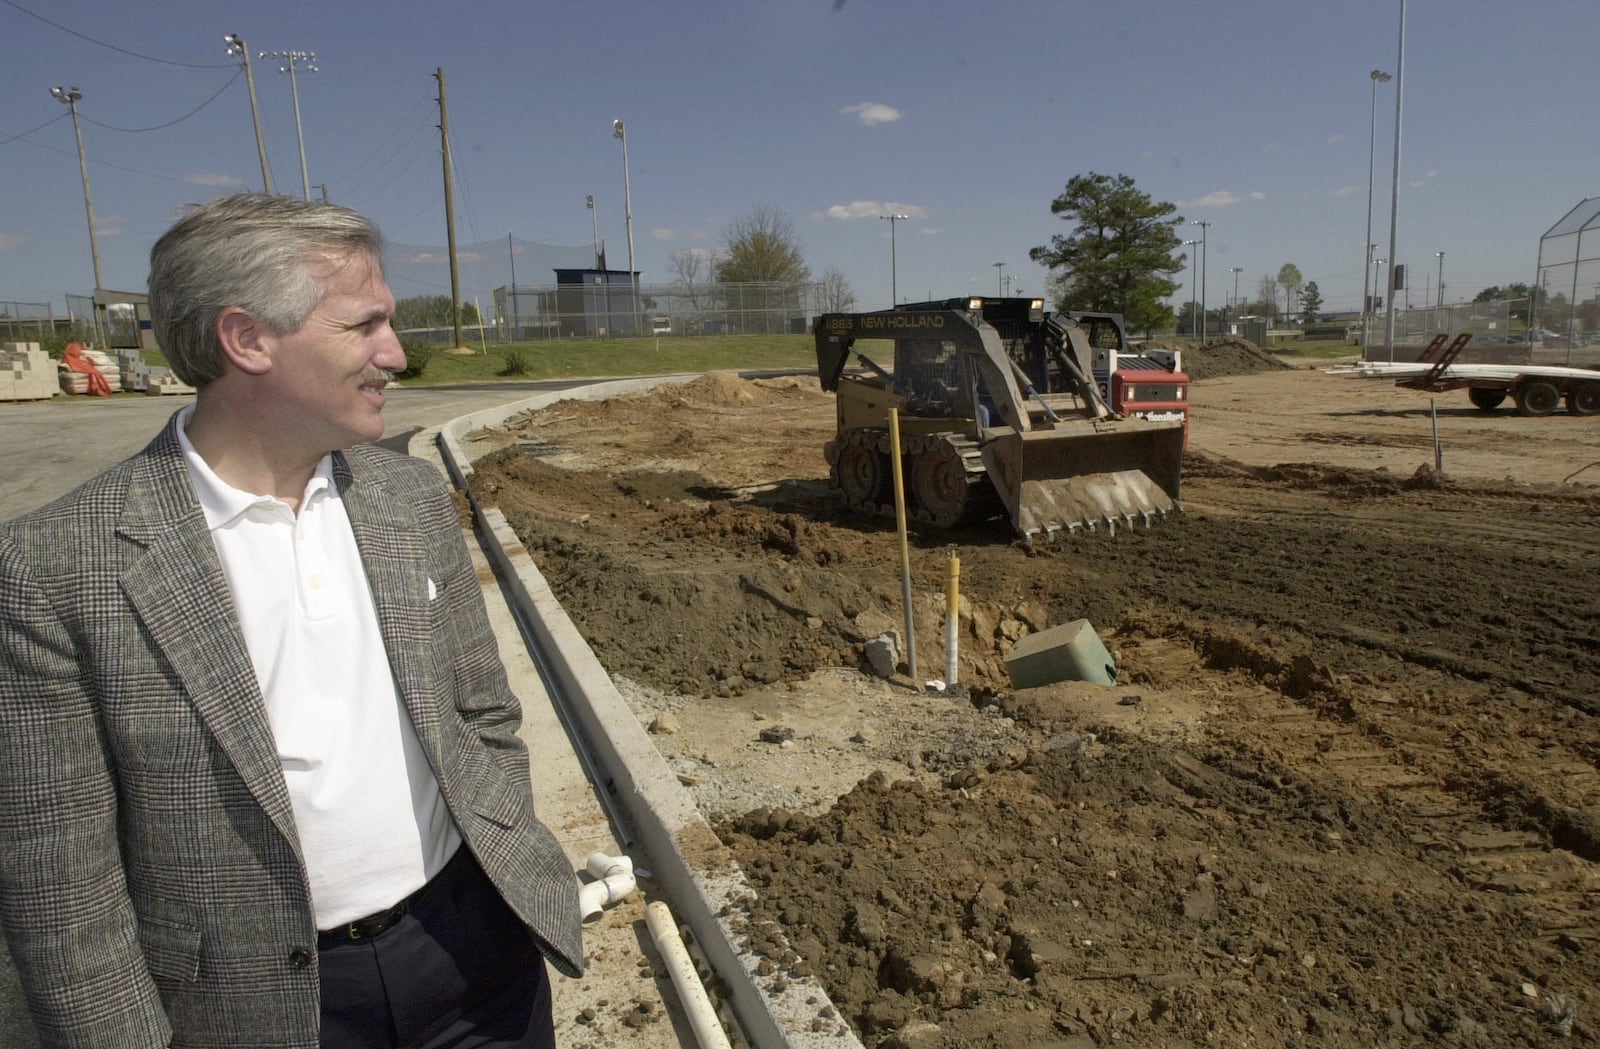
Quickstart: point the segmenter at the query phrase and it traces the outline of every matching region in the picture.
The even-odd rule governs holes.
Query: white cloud
[[[811,218],[819,220],[852,221],[858,219],[869,219],[894,214],[903,215],[909,218],[918,219],[927,217],[928,213],[925,208],[892,201],[865,201],[859,200],[844,204],[835,204],[823,211],[812,213]]]
[[[1252,191],[1249,195],[1249,200],[1258,201],[1267,199],[1267,194],[1262,191]]]
[[[926,227],[919,231],[925,235],[939,235],[945,232],[945,229],[941,227]]]
[[[393,261],[415,264],[439,264],[448,263],[449,257],[447,252],[418,251],[391,257]],[[486,256],[477,252],[457,252],[457,263],[477,263],[486,261]]]
[[[1346,140],[1347,136],[1342,133],[1334,133],[1325,138],[1325,145],[1330,146],[1338,146],[1343,144]]]
[[[1356,191],[1356,187],[1350,186],[1342,186],[1331,192],[1330,196],[1334,198],[1341,198],[1353,195]]]
[[[1180,206],[1188,208],[1199,207],[1224,207],[1234,205],[1245,199],[1238,194],[1231,191],[1219,190],[1196,199],[1180,202]],[[1252,195],[1252,199],[1262,199],[1258,196]]]
[[[23,244],[23,238],[18,235],[6,234],[0,233],[0,250],[8,250]]]
[[[854,115],[865,127],[901,120],[903,115],[897,108],[883,103],[873,102],[864,102],[840,108],[841,115]]]
[[[208,173],[194,173],[183,176],[182,181],[189,184],[201,186],[221,188],[243,188],[247,184],[241,179],[231,175]]]
[[[651,230],[651,235],[654,239],[666,241],[675,239],[676,234],[673,230],[666,228],[658,227]]]

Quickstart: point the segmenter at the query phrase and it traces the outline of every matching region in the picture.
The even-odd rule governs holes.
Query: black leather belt
[[[412,904],[429,886],[425,885],[387,909],[328,930],[319,931],[318,938],[319,947],[342,942],[358,941],[375,937],[398,923],[409,911]]]

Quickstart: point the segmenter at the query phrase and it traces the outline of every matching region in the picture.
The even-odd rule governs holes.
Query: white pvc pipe
[[[596,851],[588,857],[585,868],[596,880],[579,887],[579,903],[583,921],[587,923],[601,913],[603,909],[631,895],[637,889],[632,860],[626,856],[613,857]]]
[[[652,901],[647,906],[647,924],[653,939],[664,960],[697,1041],[701,1049],[731,1049],[731,1043],[722,1027],[680,935],[670,910],[664,902]]]

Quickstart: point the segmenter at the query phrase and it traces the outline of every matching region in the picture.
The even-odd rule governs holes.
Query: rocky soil
[[[724,374],[605,403],[564,402],[477,438],[497,450],[477,463],[476,494],[501,507],[661,748],[739,858],[755,889],[745,928],[779,970],[814,973],[868,1046],[1320,1045],[1348,1049],[1427,1043],[1494,1046],[1600,1042],[1600,427],[1593,419],[1476,413],[1459,394],[1440,398],[1279,363],[1245,344],[1190,353],[1195,419],[1179,517],[1148,531],[1084,536],[1035,552],[1015,543],[1004,519],[911,538],[918,681],[866,674],[863,643],[904,623],[894,524],[843,515],[829,493],[821,448],[832,429],[832,401],[809,377],[747,380]],[[1118,661],[1117,684],[1012,688],[1003,656],[1025,634],[1088,618]],[[944,675],[943,594],[952,552],[960,558],[959,686],[940,693],[920,686]]]

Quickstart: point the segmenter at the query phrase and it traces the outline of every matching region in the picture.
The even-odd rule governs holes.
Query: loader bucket
[[[1003,499],[1017,532],[1027,540],[1086,529],[1146,526],[1178,508],[1184,426],[1179,421],[1157,422],[1133,417],[1095,420],[1064,420],[1052,428],[1005,432],[984,446],[981,453],[989,476]]]

